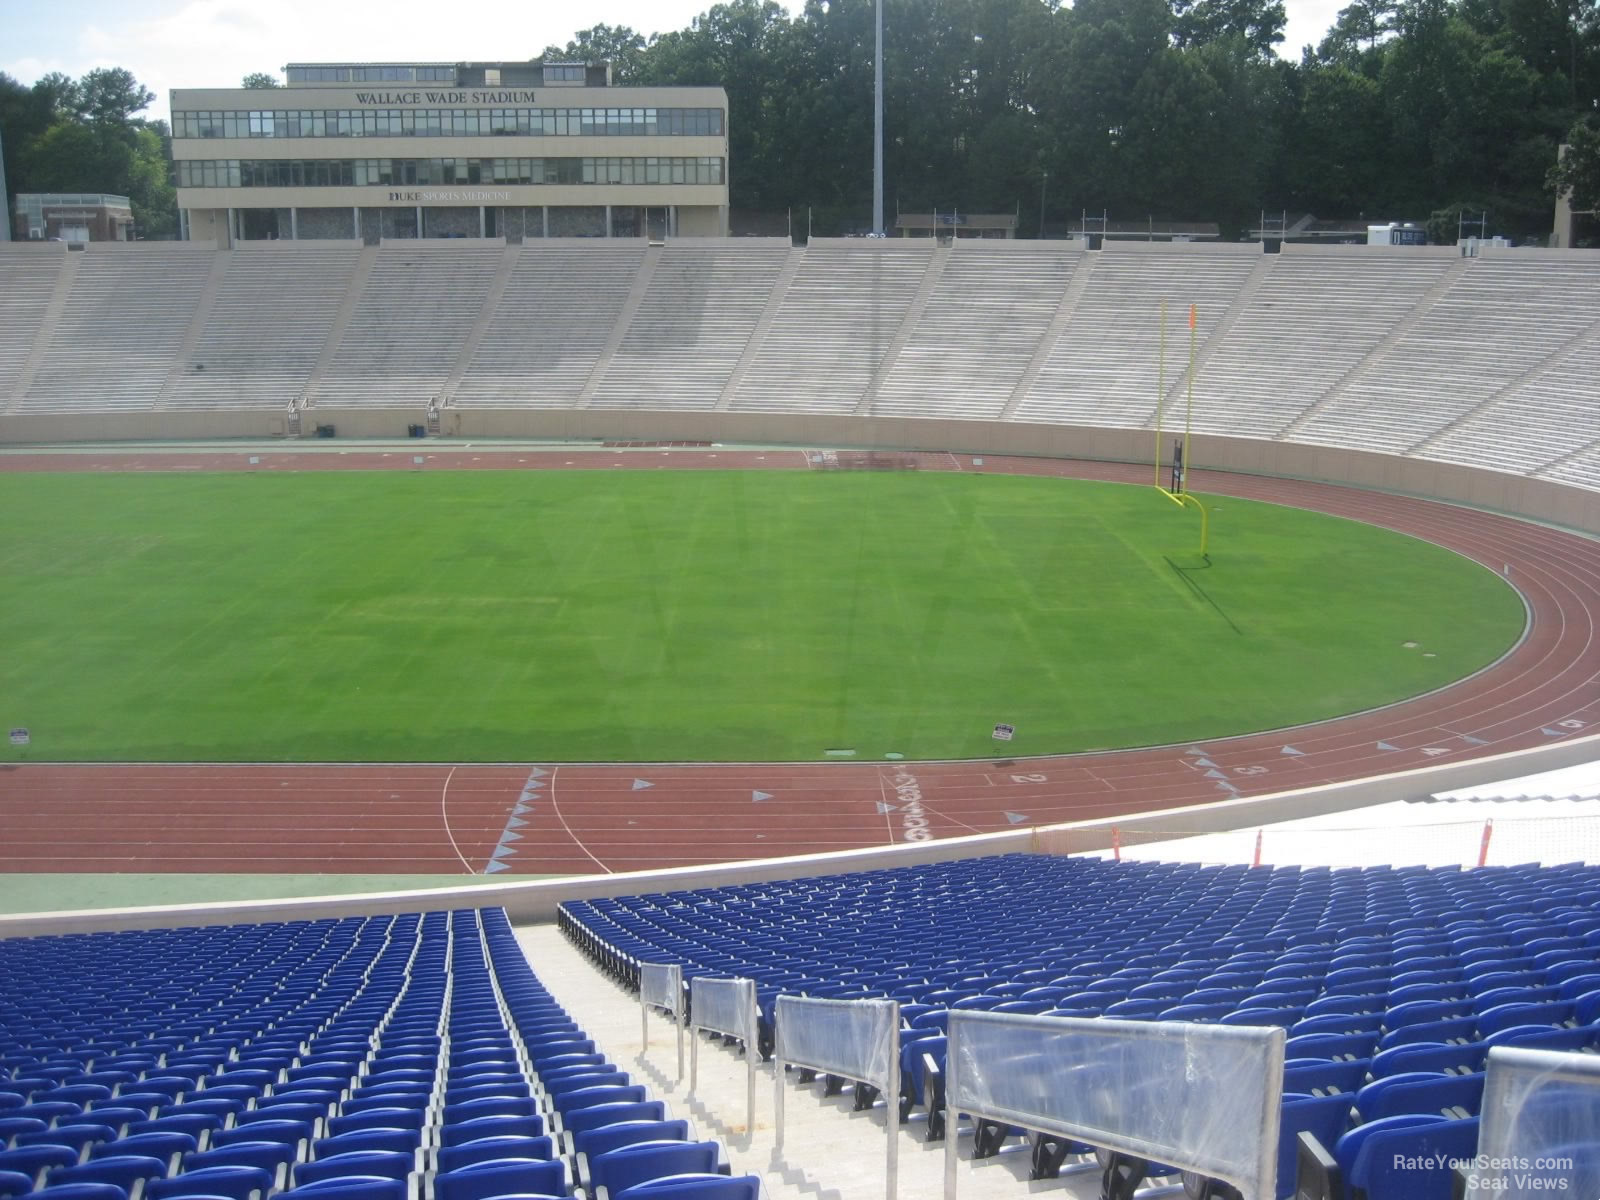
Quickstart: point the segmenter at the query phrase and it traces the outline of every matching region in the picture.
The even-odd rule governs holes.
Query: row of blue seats
[[[609,1065],[534,978],[501,911],[348,922],[0,942],[0,1197],[28,1194],[50,1200],[160,1200],[199,1196],[260,1200],[280,1192],[313,1200],[486,1200],[499,1195],[630,1195],[754,1198],[759,1180],[730,1178],[716,1142],[695,1142],[691,1130]],[[154,947],[160,970],[191,975],[191,993],[167,992],[127,1029],[109,996]],[[265,952],[258,1000],[249,1003],[211,981],[236,973],[238,946]],[[63,971],[96,981],[87,1000],[58,985]],[[48,979],[26,1020],[11,1021],[32,986]]]
[[[678,962],[688,981],[701,974],[755,978],[767,1026],[776,994],[896,998],[902,1011],[902,1114],[926,1107],[929,1137],[942,1137],[944,1027],[954,1009],[1281,1026],[1288,1031],[1280,1193],[1291,1196],[1299,1132],[1315,1133],[1347,1158],[1345,1174],[1400,1200],[1449,1183],[1444,1174],[1402,1184],[1354,1164],[1353,1149],[1375,1133],[1401,1138],[1425,1116],[1430,1124],[1472,1120],[1486,1052],[1492,1044],[1593,1051],[1600,1048],[1600,870],[1580,865],[1474,871],[1376,868],[1348,871],[1224,868],[1008,856],[887,871],[572,903],[562,909],[562,929],[603,969],[636,987],[639,962]],[[1052,1175],[1069,1148],[1043,1137],[1034,1146],[1036,1172]],[[978,1154],[995,1153],[1010,1131],[980,1126]]]

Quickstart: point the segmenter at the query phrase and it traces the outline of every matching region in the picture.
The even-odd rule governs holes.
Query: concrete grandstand
[[[1115,243],[1099,252],[1027,243],[816,242],[802,249],[759,238],[617,248],[559,241],[511,246],[476,243],[254,245],[215,254],[200,244],[128,247],[11,246],[3,258],[11,320],[0,353],[0,438],[8,442],[286,435],[331,423],[345,436],[399,436],[432,413],[437,433],[474,437],[583,437],[1006,450],[1137,461],[1147,457],[1160,377],[1171,405],[1192,391],[1200,454],[1209,465],[1396,487],[1597,528],[1592,490],[1600,485],[1600,416],[1585,394],[1600,334],[1600,265],[1581,253],[1483,249],[1473,258],[1447,248],[1298,248],[1267,256],[1253,246]],[[1184,314],[1198,312],[1193,380]]]

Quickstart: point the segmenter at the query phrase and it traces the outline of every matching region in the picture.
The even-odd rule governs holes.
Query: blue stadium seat
[[[1454,1075],[1408,1072],[1385,1077],[1368,1084],[1357,1093],[1356,1106],[1366,1122],[1411,1113],[1442,1114],[1451,1109],[1463,1109],[1465,1115],[1476,1115],[1481,1102],[1485,1077],[1482,1072],[1465,1075]]]
[[[715,1173],[720,1152],[717,1143],[661,1140],[634,1143],[614,1148],[588,1159],[591,1185],[614,1195],[635,1184],[670,1175],[701,1173]]]
[[[564,1132],[572,1137],[583,1131],[628,1121],[658,1121],[666,1119],[665,1106],[661,1101],[613,1102],[573,1111],[563,1114],[562,1125]]]
[[[1469,1160],[1477,1153],[1478,1123],[1477,1117],[1461,1120],[1446,1120],[1418,1127],[1375,1130],[1365,1140],[1351,1166],[1347,1180],[1352,1190],[1369,1200],[1452,1200],[1454,1173],[1449,1164]]]
[[[298,1146],[272,1141],[234,1141],[184,1156],[183,1167],[185,1172],[215,1167],[248,1166],[268,1171],[273,1177],[275,1187],[282,1186],[289,1166],[296,1160]]]
[[[552,1138],[546,1135],[537,1137],[500,1136],[464,1142],[453,1146],[441,1146],[436,1153],[437,1169],[441,1171],[451,1171],[480,1162],[502,1159],[548,1159],[556,1156]]]
[[[282,1194],[301,1200],[409,1200],[409,1188],[404,1181],[375,1177],[344,1177],[300,1185]]]
[[[581,1182],[587,1187],[591,1185],[591,1177],[587,1167],[588,1162],[597,1156],[621,1147],[642,1142],[677,1141],[688,1141],[690,1133],[687,1120],[665,1120],[661,1121],[635,1121],[623,1122],[575,1133],[572,1140]]]
[[[411,1152],[396,1152],[380,1150],[363,1150],[346,1152],[297,1164],[293,1169],[293,1181],[298,1185],[336,1178],[367,1177],[406,1179],[415,1166],[415,1154]]]
[[[1278,1200],[1286,1200],[1293,1196],[1299,1139],[1300,1133],[1310,1133],[1322,1146],[1333,1147],[1349,1125],[1355,1097],[1349,1093],[1336,1093],[1326,1096],[1314,1097],[1285,1093],[1280,1110],[1277,1188]]]
[[[440,1132],[441,1146],[453,1146],[485,1138],[501,1136],[538,1137],[545,1133],[545,1125],[542,1117],[535,1115],[504,1117],[480,1117],[453,1125],[444,1126]],[[569,1118],[567,1127],[571,1127]]]
[[[760,1178],[754,1175],[735,1177],[706,1174],[686,1174],[666,1177],[635,1185],[612,1197],[611,1200],[760,1200]]]
[[[438,1172],[433,1178],[434,1200],[490,1200],[495,1197],[522,1196],[533,1194],[565,1195],[566,1189],[566,1173],[562,1160],[503,1159],[476,1163],[451,1171]]]
[[[64,1184],[37,1189],[30,1193],[30,1197],[40,1200],[128,1200],[126,1191],[116,1185],[100,1182],[81,1182]]]
[[[51,1186],[72,1183],[95,1182],[113,1184],[130,1193],[135,1185],[167,1176],[168,1163],[164,1160],[146,1156],[130,1155],[109,1155],[70,1166],[54,1168],[46,1175],[46,1182]]]
[[[41,1145],[29,1147],[15,1147],[0,1151],[0,1170],[8,1170],[24,1174],[32,1178],[49,1169],[74,1165],[80,1160],[80,1154],[73,1148],[55,1145]]]
[[[644,1102],[647,1098],[646,1089],[641,1086],[607,1085],[581,1088],[552,1097],[555,1110],[563,1115],[563,1124],[567,1114],[579,1109],[614,1103],[633,1103]]]

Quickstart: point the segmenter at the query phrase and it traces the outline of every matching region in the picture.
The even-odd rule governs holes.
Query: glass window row
[[[571,158],[509,158],[250,160],[178,160],[176,185],[184,188],[362,186],[491,184],[723,184],[725,161],[717,157],[641,157],[635,158],[575,157]]]
[[[492,109],[410,109],[190,111],[173,113],[173,136],[189,138],[287,138],[316,137],[443,136],[721,136],[724,118],[721,109],[643,108],[496,108]]]
[[[367,66],[334,66],[290,67],[285,71],[289,83],[395,82],[444,82],[453,83],[456,79],[456,68],[452,66],[432,66],[371,65]]]

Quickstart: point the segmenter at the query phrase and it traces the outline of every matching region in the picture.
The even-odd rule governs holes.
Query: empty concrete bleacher
[[[1082,252],[1066,244],[1035,247],[1020,243],[986,243],[957,243],[945,252],[950,256],[920,315],[870,404],[874,415],[999,419],[1058,307]]]
[[[166,406],[193,409],[284,408],[301,395],[327,342],[361,254],[359,246],[305,248],[309,243],[249,243],[227,253],[227,268],[196,341],[165,396]]]
[[[1574,484],[1592,489],[1600,489],[1600,441],[1555,463],[1539,472],[1539,477],[1561,483]]]
[[[1600,367],[1600,262],[1589,252],[1487,250],[1470,259],[1444,248],[1291,247],[1266,257],[1253,245],[1112,244],[1098,253],[1072,246],[820,238],[802,250],[781,242],[552,240],[515,246],[460,241],[251,247],[218,254],[199,243],[14,247],[0,253],[0,398],[9,416],[275,410],[306,394],[314,405],[413,410],[438,398],[467,409],[665,410],[974,419],[1132,429],[1151,427],[1163,380],[1168,424],[1177,420],[1189,379],[1189,304],[1198,306],[1193,427],[1200,432],[1385,452],[1595,487],[1600,426],[1591,383]]]
[[[479,321],[489,286],[505,249],[499,243],[383,244],[330,360],[311,390],[314,403],[333,406],[411,406],[425,404],[439,395],[473,326]]]
[[[595,408],[713,409],[738,364],[788,257],[795,253],[784,239],[734,240],[682,240],[665,246],[638,306],[589,403]]]
[[[812,241],[753,360],[738,384],[730,406],[733,410],[846,414],[855,412],[898,334],[934,253],[931,242],[888,239],[817,239]]]
[[[1600,318],[1600,295],[1592,263],[1510,255],[1475,259],[1405,336],[1379,355],[1344,389],[1290,432],[1293,440],[1390,453],[1408,453],[1490,400],[1511,389]]]
[[[1597,400],[1596,380],[1600,380],[1600,338],[1592,338],[1531,376],[1416,451],[1418,456],[1524,474],[1536,474],[1592,443],[1600,442],[1600,404]],[[1585,485],[1594,486],[1599,480],[1590,478]]]
[[[1415,248],[1288,247],[1269,261],[1271,267],[1223,342],[1194,380],[1194,426],[1197,430],[1268,438],[1277,436],[1381,344],[1460,260],[1407,253]]]
[[[0,243],[0,279],[5,283],[0,289],[0,406],[12,396],[35,343],[42,331],[47,310],[67,255],[65,244],[37,243]]]
[[[1260,260],[1259,247],[1245,245],[1183,246],[1137,243],[1108,245],[1099,258],[1068,323],[1014,414],[1019,420],[1094,426],[1143,427],[1154,419],[1161,376],[1162,304],[1166,303],[1165,382],[1171,388],[1189,365],[1189,306],[1197,309],[1197,336],[1201,342],[1210,337]]]
[[[645,257],[646,247],[637,242],[611,244],[553,240],[546,242],[531,241],[509,251],[517,256],[498,306],[487,315],[484,336],[453,393],[451,402],[462,407],[552,408],[573,407],[583,392],[622,312]]]
[[[153,409],[198,310],[217,256],[208,244],[91,243],[85,250],[58,320],[41,334],[47,341],[35,375],[14,410],[31,413],[110,413]]]

